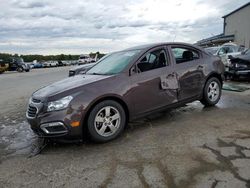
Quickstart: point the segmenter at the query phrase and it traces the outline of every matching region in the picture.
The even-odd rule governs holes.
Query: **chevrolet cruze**
[[[167,108],[180,106],[199,99],[204,106],[213,106],[218,102],[221,96],[221,91],[223,80],[224,66],[219,57],[211,55],[200,48],[189,44],[181,43],[159,43],[130,48],[122,51],[112,53],[106,56],[84,74],[71,77],[49,85],[34,92],[30,98],[26,115],[32,130],[41,137],[64,139],[81,139],[85,133],[89,134],[92,140],[98,142],[105,142],[113,139],[119,136],[128,122],[132,120],[146,115],[150,113],[163,110]]]

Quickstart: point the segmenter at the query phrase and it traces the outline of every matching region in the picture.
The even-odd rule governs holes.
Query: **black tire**
[[[213,106],[217,104],[220,99],[222,90],[222,85],[218,78],[214,77],[213,77],[208,80],[207,81],[203,90],[203,97],[200,101],[203,105],[208,106]],[[210,84],[213,84],[211,83],[216,83],[218,84],[218,88],[217,90],[218,94],[216,100],[212,100],[210,96],[209,98],[209,93],[210,89],[209,88]]]
[[[23,72],[24,70],[24,68],[22,67],[18,67],[17,70],[19,72]]]
[[[102,143],[107,142],[116,138],[123,132],[126,122],[126,115],[124,110],[122,106],[118,102],[111,100],[105,100],[95,105],[89,114],[87,121],[87,125],[88,131],[92,140],[95,142],[97,142]],[[120,123],[118,127],[115,132],[111,135],[107,136],[103,136],[98,133],[97,131],[95,119],[99,112],[105,107],[111,107],[115,109],[119,112],[120,117],[119,122]],[[102,124],[101,122],[101,126],[103,126]],[[112,133],[111,129],[110,130]]]

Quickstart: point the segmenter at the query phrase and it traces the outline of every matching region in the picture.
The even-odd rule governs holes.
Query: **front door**
[[[166,51],[165,47],[161,47],[149,51],[141,57],[134,67],[132,67],[132,74],[130,77],[132,87],[131,94],[131,100],[133,101],[134,105],[133,113],[137,115],[160,108],[173,103],[177,102],[177,97],[178,83],[176,78],[176,74],[173,73],[172,66],[168,54]]]

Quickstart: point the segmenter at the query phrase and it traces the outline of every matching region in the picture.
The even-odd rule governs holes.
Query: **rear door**
[[[160,108],[172,103],[177,102],[177,95],[178,83],[176,78],[172,70],[172,66],[170,62],[169,54],[167,53],[166,49],[163,45],[162,47],[155,48],[145,53],[131,69],[130,72],[130,78],[132,89],[130,95],[134,105],[133,113],[137,115]]]
[[[205,77],[203,71],[204,67],[202,59],[202,53],[198,50],[189,46],[177,45],[172,45],[168,47],[170,48],[169,49],[172,53],[173,60],[175,64],[175,71],[177,75],[179,83],[178,101],[179,100],[183,100],[187,99],[201,95],[203,89],[203,85]]]

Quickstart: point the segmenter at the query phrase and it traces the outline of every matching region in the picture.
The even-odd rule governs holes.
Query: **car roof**
[[[180,45],[192,47],[200,50],[204,50],[198,46],[187,43],[179,42],[166,42],[162,43],[154,43],[142,45],[129,48],[128,48],[124,50],[121,51],[137,50],[148,50],[155,47],[165,45]]]
[[[225,43],[221,46],[239,46],[237,44],[230,42],[229,43]]]
[[[222,46],[215,46],[211,47],[207,47],[204,49],[217,49],[221,47]]]

